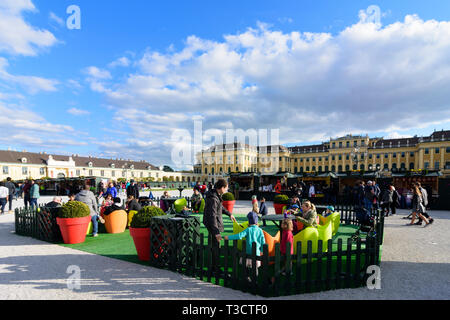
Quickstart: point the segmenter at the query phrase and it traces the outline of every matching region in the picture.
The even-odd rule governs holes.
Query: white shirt
[[[313,185],[312,184],[309,190],[309,197],[313,196],[311,195],[314,194],[315,194],[315,189]]]
[[[4,187],[5,186],[0,186],[0,198],[7,198],[9,196],[9,192],[8,188]]]

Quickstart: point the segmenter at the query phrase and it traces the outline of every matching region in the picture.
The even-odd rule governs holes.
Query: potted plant
[[[285,206],[289,204],[289,197],[286,195],[276,195],[274,198],[274,206],[276,214],[282,214],[283,208]]]
[[[91,222],[90,211],[89,207],[85,204],[81,202],[76,201],[72,201],[65,204],[60,208],[57,219],[57,224],[59,225],[63,239],[65,244],[74,244],[83,243],[85,240],[87,230],[90,222]]]
[[[163,210],[158,207],[151,206],[147,206],[142,208],[139,212],[134,215],[131,221],[130,228],[130,234],[133,238],[134,243],[138,254],[139,260],[144,261],[150,261],[150,235],[151,237],[150,227],[151,219],[156,216],[162,216],[167,214]]]
[[[231,193],[226,193],[222,195],[223,204],[222,202],[224,208],[226,209],[231,213],[233,213],[234,206],[236,201],[234,195]]]

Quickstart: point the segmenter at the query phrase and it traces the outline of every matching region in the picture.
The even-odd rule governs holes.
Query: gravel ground
[[[168,299],[172,300],[207,299],[257,300],[263,298],[210,284],[167,271],[91,254],[43,242],[14,234],[14,214],[0,216],[0,300],[26,300],[30,299],[43,300],[96,300],[119,299]],[[404,225],[409,221],[401,219],[409,213],[401,210],[397,216],[387,218],[381,268],[381,290],[370,290],[366,288],[348,289],[284,297],[278,299],[319,299],[348,299],[355,300],[378,299],[382,300],[403,299],[450,299],[450,212],[446,211],[434,211],[430,214],[436,219],[434,224],[426,228],[416,226],[408,227]],[[69,290],[67,284],[70,274],[65,271],[72,265],[79,266],[81,273],[81,289]],[[250,202],[238,201],[234,212],[245,214],[250,210]],[[49,202],[50,198],[42,198],[41,203]],[[22,206],[20,199],[14,206]],[[270,213],[274,213],[273,209],[269,202]]]

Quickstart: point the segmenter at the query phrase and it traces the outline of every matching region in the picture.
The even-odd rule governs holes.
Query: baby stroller
[[[154,205],[153,204],[152,200],[148,197],[140,197],[138,203],[139,201],[139,204],[143,207],[150,206]]]
[[[364,234],[369,237],[376,237],[376,220],[374,215],[369,212],[366,208],[359,206],[355,207],[356,215],[359,224],[359,228],[352,237],[352,241],[356,241],[360,238],[363,243],[366,240],[360,235]]]

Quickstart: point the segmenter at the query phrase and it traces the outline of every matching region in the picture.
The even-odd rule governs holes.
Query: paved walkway
[[[22,237],[14,235],[14,215],[0,216],[0,299],[35,299],[42,300],[67,299],[87,300],[120,299],[213,299],[254,300],[263,298],[206,283],[171,272],[86,253],[56,245],[49,244],[26,237]],[[311,294],[284,297],[279,299],[450,299],[450,212],[431,212],[436,222],[428,228],[404,226],[407,220],[400,219],[408,213],[402,210],[399,215],[387,218],[381,268],[382,290],[370,290],[366,288],[340,290]],[[72,265],[80,266],[81,272],[81,290],[69,290],[66,285],[70,274],[66,273],[67,268]],[[250,202],[238,202],[235,209],[237,213],[247,213],[250,207]]]

